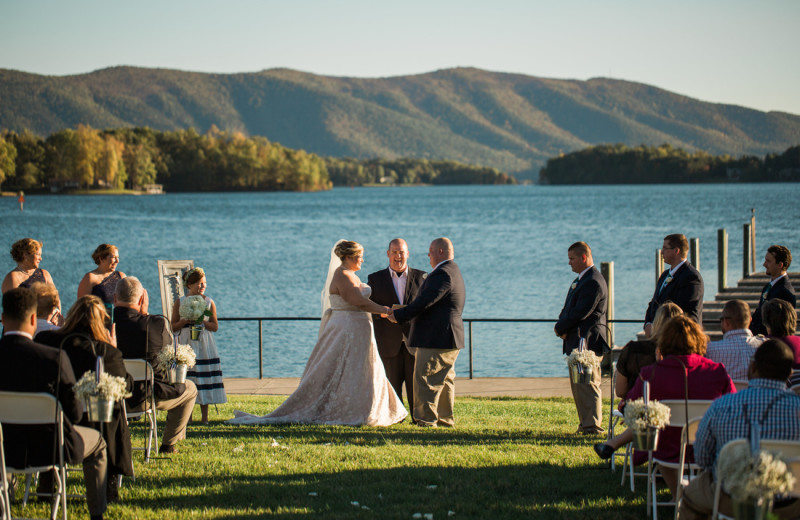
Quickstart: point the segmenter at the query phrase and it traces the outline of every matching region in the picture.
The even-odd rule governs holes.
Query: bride
[[[331,261],[325,286],[322,292],[322,315],[318,340],[311,354],[298,387],[284,403],[267,416],[257,416],[238,411],[228,424],[270,424],[293,423],[384,426],[402,421],[408,414],[387,378],[375,343],[371,314],[386,314],[391,310],[369,300],[371,288],[362,283],[355,273],[360,269],[363,261],[363,247],[356,242],[340,240],[331,251]]]

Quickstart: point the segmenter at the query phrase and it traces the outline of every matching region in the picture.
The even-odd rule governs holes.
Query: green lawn
[[[106,518],[164,519],[181,518],[317,518],[412,519],[416,513],[433,515],[433,519],[538,518],[637,518],[645,518],[644,482],[639,478],[635,494],[619,484],[621,469],[614,473],[596,457],[591,445],[600,438],[574,435],[578,420],[570,399],[484,398],[459,398],[456,403],[457,429],[420,429],[407,422],[387,428],[308,426],[228,426],[223,423],[238,408],[261,414],[274,409],[284,398],[259,396],[231,396],[229,403],[211,411],[211,425],[192,424],[178,454],[144,464],[141,452],[133,453],[137,480],[124,479],[121,502],[110,505]],[[33,503],[23,510],[17,505],[13,512],[17,516],[46,516],[45,506]],[[69,501],[70,517],[87,518],[86,504],[79,500]],[[134,445],[142,445],[145,430],[141,422],[132,423]],[[79,492],[82,479],[75,478],[71,488]],[[159,418],[159,430],[163,429],[163,412]],[[671,515],[673,511],[664,509],[661,514]]]

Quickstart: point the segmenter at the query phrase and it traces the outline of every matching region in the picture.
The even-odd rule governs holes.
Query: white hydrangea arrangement
[[[721,452],[718,459],[717,477],[723,479],[723,487],[728,494],[740,501],[747,500],[758,500],[764,497],[770,498],[776,494],[784,494],[789,492],[794,488],[795,478],[781,459],[775,454],[760,449],[754,457],[748,442],[726,446]]]
[[[194,295],[184,298],[179,307],[179,316],[192,322],[199,324],[203,322],[205,316],[211,316],[211,312],[209,307],[209,303],[204,299],[202,295]]]
[[[161,350],[156,359],[156,363],[157,367],[164,371],[169,370],[173,364],[184,364],[191,368],[195,366],[196,360],[196,356],[195,352],[190,345],[179,344],[176,348],[168,347]]]
[[[566,359],[568,366],[573,366],[579,364],[585,367],[595,367],[599,368],[601,360],[593,351],[589,350],[574,349]]]
[[[645,407],[644,399],[636,399],[625,404],[624,413],[624,422],[627,427],[635,431],[643,432],[649,429],[656,429],[660,430],[664,428],[669,424],[670,416],[670,408],[655,400],[650,400]]]
[[[99,384],[96,379],[96,375],[94,371],[86,371],[73,387],[73,391],[76,397],[84,400],[92,396],[98,396],[106,400],[117,401],[132,396],[127,392],[125,378],[115,376],[105,373],[101,374]]]

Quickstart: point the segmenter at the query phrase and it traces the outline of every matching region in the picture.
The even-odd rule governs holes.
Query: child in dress
[[[176,300],[173,306],[171,326],[174,332],[180,331],[178,335],[178,343],[191,345],[196,354],[196,365],[188,372],[187,377],[196,384],[198,392],[196,402],[201,407],[201,419],[204,424],[208,424],[208,412],[209,404],[221,404],[227,402],[223,381],[219,356],[214,337],[212,333],[218,331],[218,323],[215,302],[204,294],[207,284],[203,268],[196,267],[183,274],[184,285],[187,290],[187,295]],[[207,303],[210,315],[205,317],[202,326],[203,328],[196,340],[191,339],[191,327],[194,321],[180,317],[180,306],[188,297],[200,295]]]

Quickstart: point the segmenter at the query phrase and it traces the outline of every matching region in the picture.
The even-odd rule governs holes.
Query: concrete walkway
[[[497,397],[505,396],[546,397],[572,397],[568,377],[552,378],[504,378],[477,378],[473,379],[461,378],[456,378],[456,396]],[[225,378],[225,391],[230,394],[271,395],[289,395],[296,389],[299,383],[299,378]],[[602,386],[603,396],[607,398],[610,394],[610,378],[603,378]]]

